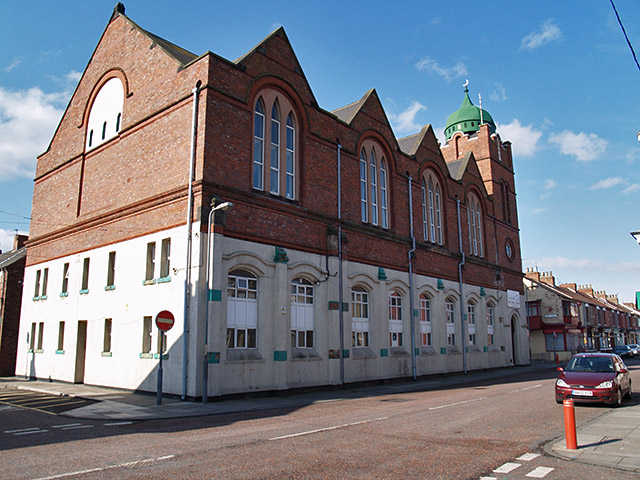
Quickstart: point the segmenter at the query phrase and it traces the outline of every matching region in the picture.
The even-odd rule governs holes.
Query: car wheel
[[[619,387],[616,394],[616,398],[614,406],[617,407],[621,407],[623,402],[623,398],[622,391]]]
[[[563,402],[563,400],[561,399],[557,399],[556,397],[556,400],[555,400],[557,404],[562,404]]]

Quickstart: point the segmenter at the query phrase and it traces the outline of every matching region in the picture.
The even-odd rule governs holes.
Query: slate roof
[[[0,269],[8,267],[13,264],[22,259],[26,256],[26,246],[16,250],[12,250],[6,253],[0,254]]]

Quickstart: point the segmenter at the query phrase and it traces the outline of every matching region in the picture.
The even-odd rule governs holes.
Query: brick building
[[[0,252],[0,376],[13,376],[15,372],[20,316],[26,258],[26,248],[24,244],[28,237],[16,233],[12,250],[5,253]]]
[[[356,102],[330,113],[319,106],[282,27],[241,58],[231,62],[210,52],[197,56],[137,26],[118,4],[83,74],[47,151],[38,158],[21,328],[31,340],[20,344],[18,375],[155,391],[158,357],[164,351],[165,391],[188,397],[286,389],[388,379],[528,363],[527,326],[520,305],[523,291],[511,145],[500,140],[490,115],[471,104],[466,91],[462,107],[449,118],[446,145],[441,148],[429,124],[416,135],[396,140],[375,89]],[[171,310],[177,320],[162,346],[153,320],[160,310]]]

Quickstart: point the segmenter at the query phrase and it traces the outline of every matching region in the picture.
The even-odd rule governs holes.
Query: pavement
[[[161,405],[157,405],[157,394],[96,386],[24,379],[19,377],[0,378],[0,389],[26,390],[62,396],[96,400],[97,402],[65,412],[60,415],[87,420],[132,421],[169,419],[261,411],[275,409],[291,409],[319,403],[365,397],[449,388],[458,384],[497,380],[520,373],[548,369],[552,372],[556,366],[552,364],[538,364],[485,371],[473,371],[465,375],[456,374],[410,382],[389,383],[378,385],[318,391],[280,396],[268,396],[240,397],[225,399],[210,398],[208,403],[181,400],[174,396],[163,396]],[[577,426],[577,450],[567,449],[565,436],[559,437],[545,444],[544,449],[547,454],[574,461],[640,473],[640,395],[635,393],[631,401],[627,400],[622,408],[612,408],[602,409],[605,413],[590,421]]]

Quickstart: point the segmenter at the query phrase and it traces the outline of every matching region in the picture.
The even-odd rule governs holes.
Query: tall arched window
[[[283,196],[288,199],[295,199],[297,190],[296,183],[296,173],[298,169],[298,141],[297,123],[293,105],[286,97],[279,92],[271,89],[267,89],[261,92],[254,109],[253,182],[253,188],[257,190],[266,190],[273,195]],[[268,129],[267,129],[265,113],[270,112]],[[268,131],[268,142],[265,142],[265,135]]]
[[[227,335],[226,340],[227,348],[257,348],[257,339],[258,313],[257,308],[258,286],[257,278],[250,273],[242,270],[237,270],[229,273],[228,277],[227,298]]]
[[[495,335],[494,331],[495,313],[495,307],[492,302],[487,305],[486,315],[487,329],[487,341],[488,345],[494,345],[495,340],[494,339],[494,335]]]
[[[352,290],[352,347],[369,347],[369,312],[368,293],[363,287],[354,287]]]
[[[468,331],[469,345],[476,345],[476,304],[472,301],[467,302],[467,315]]]
[[[447,346],[456,346],[455,329],[455,300],[451,299],[447,299],[445,303],[446,323]]]
[[[402,296],[396,291],[392,291],[389,295],[388,299],[389,321],[389,345],[392,347],[403,346],[403,332],[402,309]]]
[[[432,346],[431,327],[431,303],[429,298],[425,293],[419,295],[419,304],[420,326],[421,346]]]
[[[124,97],[124,89],[122,81],[116,77],[112,77],[102,85],[94,100],[89,112],[86,137],[85,150],[99,146],[117,135],[121,126]]]
[[[270,130],[271,134],[270,161],[270,194],[279,195],[280,191],[280,122],[280,118],[278,106],[278,101],[276,100],[273,105],[271,115],[271,126]]]
[[[262,190],[264,180],[263,176],[264,162],[264,127],[265,123],[264,106],[262,98],[259,98],[255,105],[254,116],[254,131],[253,166],[253,188],[255,189]]]
[[[389,228],[389,213],[388,205],[389,185],[388,166],[382,149],[376,142],[366,139],[360,152],[360,184],[361,206],[361,222],[369,222],[374,225],[379,225],[385,228]]]
[[[441,191],[439,182],[432,171],[428,171],[423,175],[422,187],[423,207],[422,211],[423,215],[423,230],[424,240],[441,245],[443,244],[443,233],[441,199]]]
[[[473,193],[469,193],[467,201],[468,227],[469,237],[469,251],[471,255],[483,257],[483,252],[482,211],[477,197]]]
[[[307,280],[302,278],[292,279],[291,286],[291,348],[312,348],[314,345],[314,286]]]

